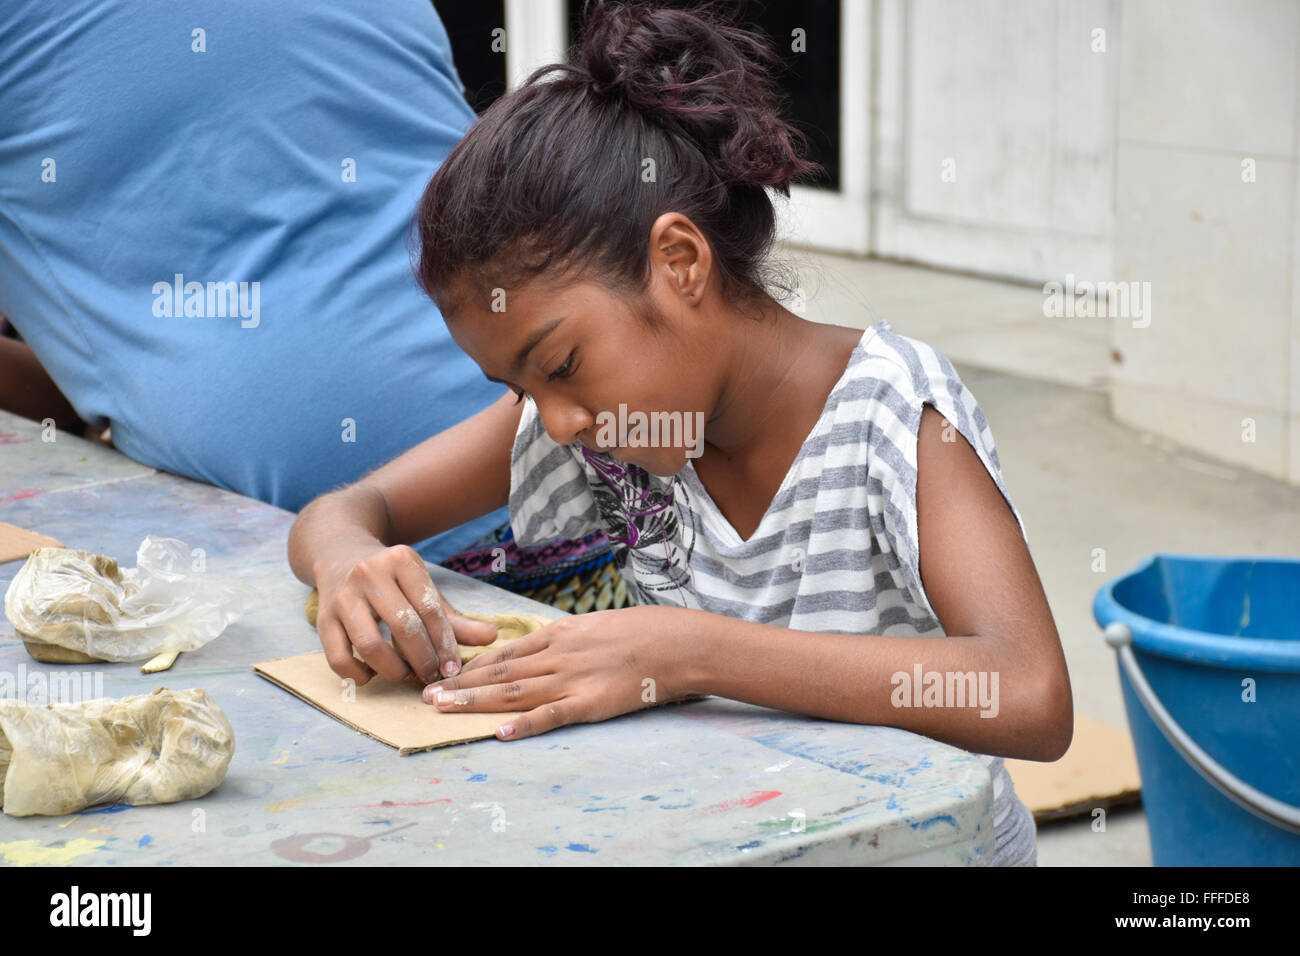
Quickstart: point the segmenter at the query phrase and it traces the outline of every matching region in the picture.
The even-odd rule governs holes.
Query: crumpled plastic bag
[[[223,779],[234,751],[234,732],[223,710],[201,689],[170,691],[161,687],[151,694],[71,703],[39,705],[12,699],[0,699],[0,803],[5,814],[17,816],[70,814],[102,803],[159,804],[200,797],[214,789]]]
[[[18,635],[38,644],[54,645],[106,661],[142,661],[164,652],[196,650],[216,637],[243,614],[253,591],[248,586],[193,569],[190,549],[180,540],[149,535],[138,548],[136,568],[121,570],[112,558],[74,549],[42,548],[35,549],[6,590],[4,611]]]

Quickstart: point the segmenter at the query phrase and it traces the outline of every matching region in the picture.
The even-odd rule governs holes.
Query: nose
[[[558,396],[540,399],[534,396],[543,425],[551,439],[560,444],[571,444],[579,440],[582,433],[594,424],[594,416],[580,404],[570,399]]]

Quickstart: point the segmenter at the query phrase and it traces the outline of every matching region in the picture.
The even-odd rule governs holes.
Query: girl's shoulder
[[[887,320],[880,320],[864,331],[843,375],[828,398],[826,413],[814,437],[836,445],[858,442],[866,454],[884,442],[884,451],[914,465],[914,448],[924,405],[929,404],[967,436],[973,446],[986,448],[993,457],[991,434],[976,401],[945,354],[932,345],[897,332]]]
[[[928,343],[897,332],[887,320],[881,319],[866,329],[850,360],[849,366],[841,384],[847,386],[848,397],[894,392],[911,403],[931,400],[937,395],[954,396],[966,390],[963,382],[946,355]]]

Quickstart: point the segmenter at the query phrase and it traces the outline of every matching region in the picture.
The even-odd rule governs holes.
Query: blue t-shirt
[[[8,0],[0,9],[0,311],[5,312],[83,419],[111,427],[115,446],[138,461],[295,510],[476,412],[503,394],[453,342],[435,305],[418,289],[411,268],[407,231],[424,185],[476,117],[464,99],[446,33],[429,0],[302,0],[140,3],[121,0],[70,0],[57,4]],[[419,546],[426,557],[438,561],[506,520],[505,508]]]

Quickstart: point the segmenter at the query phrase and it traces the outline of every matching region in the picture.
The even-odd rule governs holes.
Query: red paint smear
[[[705,813],[720,813],[744,807],[751,808],[781,795],[781,791],[755,791],[749,796],[726,801],[704,809]]]
[[[1,501],[14,501],[33,498],[38,496],[43,493],[41,489],[19,489],[18,491],[0,500]]]
[[[437,800],[410,802],[405,802],[383,801],[376,803],[357,805],[350,805],[343,807],[329,809],[358,808],[379,808],[423,806],[440,803],[449,803],[454,802],[449,798],[442,798]]]
[[[9,445],[30,442],[32,438],[22,438],[16,433],[0,433],[0,445]]]

